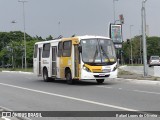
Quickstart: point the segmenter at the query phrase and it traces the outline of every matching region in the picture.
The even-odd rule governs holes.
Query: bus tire
[[[96,80],[98,84],[102,84],[104,81],[104,79],[96,79]]]
[[[67,71],[66,74],[66,79],[68,84],[73,84],[74,82],[72,78],[71,72],[69,71]]]
[[[43,80],[46,82],[50,82],[50,78],[48,76],[48,71],[45,67],[43,70]]]

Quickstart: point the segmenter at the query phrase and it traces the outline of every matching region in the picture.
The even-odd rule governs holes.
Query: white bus
[[[33,62],[34,66],[34,73],[38,75],[39,76],[43,76],[44,81],[48,81],[56,79],[63,79],[67,80],[68,83],[71,84],[76,80],[96,80],[98,84],[99,83],[103,83],[105,79],[110,78],[116,78],[117,76],[117,59],[116,57],[114,45],[111,39],[106,37],[98,36],[78,36],[74,37],[68,38],[63,38],[59,39],[35,43],[34,52]]]

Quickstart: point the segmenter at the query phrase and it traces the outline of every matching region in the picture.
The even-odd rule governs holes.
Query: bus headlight
[[[87,71],[87,72],[91,72],[90,69],[83,65],[83,69]]]

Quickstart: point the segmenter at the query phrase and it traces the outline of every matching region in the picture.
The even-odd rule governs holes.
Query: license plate
[[[105,76],[105,74],[99,74],[99,76]]]

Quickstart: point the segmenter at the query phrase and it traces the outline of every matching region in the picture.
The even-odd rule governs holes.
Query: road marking
[[[146,93],[151,94],[155,94],[160,95],[160,93],[156,92],[145,91],[137,90],[127,90],[125,91],[135,92]],[[110,89],[113,87],[98,86],[95,86],[97,87]],[[122,88],[121,88],[117,88],[117,90],[126,90]],[[115,89],[116,91],[116,88],[112,88]]]
[[[105,88],[112,89],[112,87],[102,86],[97,86],[95,87]]]
[[[2,119],[7,120],[12,120],[10,119],[5,117],[1,117]]]
[[[25,78],[31,80],[33,78],[27,77]]]
[[[160,93],[154,92],[144,91],[138,90],[134,90],[132,91],[144,93],[154,94],[158,94],[159,96]]]
[[[51,93],[43,91],[32,89],[18,86],[2,83],[0,83],[0,85],[7,86],[9,87],[21,89],[34,92],[48,95],[55,96],[68,99],[79,101],[88,103],[102,106],[113,108],[122,110],[127,111],[140,111],[138,110],[132,109],[119,106],[117,106],[109,104],[102,103],[94,101],[84,99],[73,97],[63,95],[59,94]]]
[[[117,89],[112,87],[101,86],[95,86],[97,87],[109,89]],[[119,90],[122,90],[124,88],[117,88]]]

